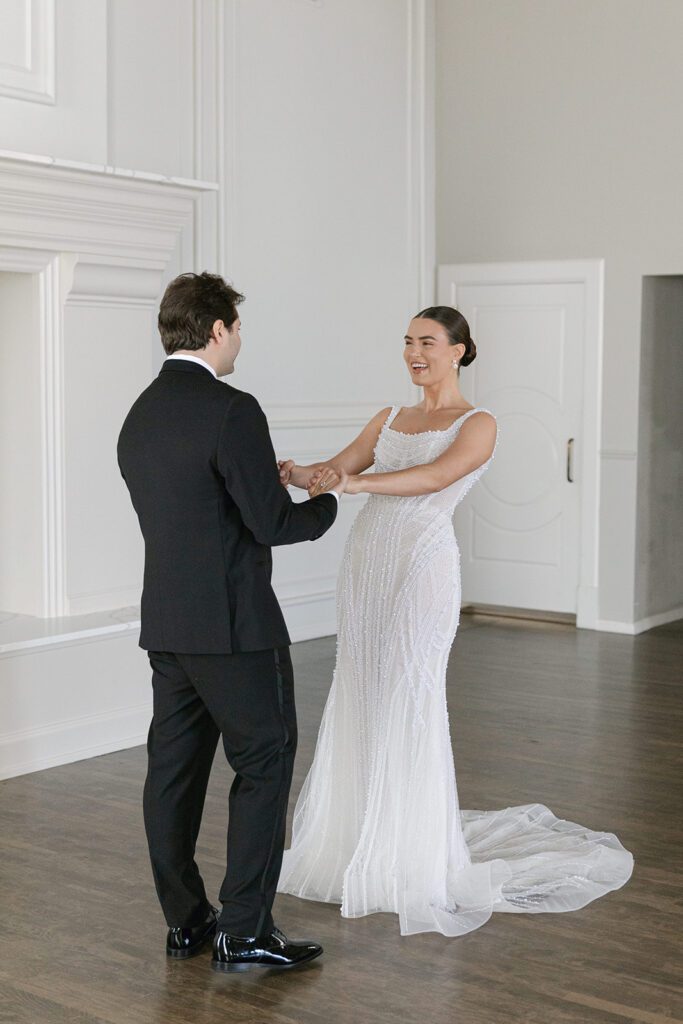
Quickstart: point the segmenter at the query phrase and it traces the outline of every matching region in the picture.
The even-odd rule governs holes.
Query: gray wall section
[[[636,561],[636,619],[645,618],[683,606],[683,276],[645,277],[643,284],[643,320],[640,377],[638,460],[638,506]]]
[[[437,257],[439,263],[605,258],[605,288],[600,526],[599,614],[602,621],[633,622],[635,612],[638,410],[642,280],[645,275],[683,274],[683,188],[683,134],[680,130],[680,98],[683,94],[683,61],[679,58],[683,30],[683,3],[666,0],[506,0],[436,0],[436,139]]]

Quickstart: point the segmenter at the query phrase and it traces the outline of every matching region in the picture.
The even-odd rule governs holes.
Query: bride
[[[493,911],[540,912],[575,910],[629,880],[634,860],[613,834],[593,831],[557,817],[541,803],[484,811],[459,809],[445,691],[447,661],[459,621],[461,597],[458,547],[451,519],[455,507],[486,470],[495,454],[498,424],[490,410],[470,406],[459,391],[459,369],[473,361],[477,352],[464,316],[449,306],[426,308],[410,321],[403,356],[413,382],[424,387],[424,399],[412,408],[392,406],[379,412],[348,447],[327,462],[300,468],[290,461],[280,463],[282,481],[318,493],[343,481],[345,492],[370,494],[348,535],[337,587],[337,660],[312,764],[295,807],[291,847],[285,853],[277,890],[308,899],[338,903],[345,918],[389,911],[398,915],[402,935],[431,930],[455,937],[485,924]],[[373,465],[374,474],[359,475]]]

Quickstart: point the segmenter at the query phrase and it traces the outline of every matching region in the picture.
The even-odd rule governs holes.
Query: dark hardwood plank
[[[278,896],[276,919],[290,934],[322,940],[327,954],[307,969],[287,974],[214,975],[207,954],[185,963],[167,962],[163,949],[165,929],[152,886],[141,815],[146,750],[141,747],[14,779],[0,785],[0,883],[3,899],[0,1020],[20,1024],[207,1024],[223,1018],[237,1024],[380,1024],[390,1021],[481,1024],[660,1024],[683,1021],[681,962],[683,923],[683,711],[683,622],[631,637],[580,631],[566,625],[464,614],[449,668],[449,709],[462,807],[487,808],[538,801],[549,805],[557,814],[618,835],[636,857],[636,869],[629,885],[576,913],[553,915],[496,915],[480,930],[453,941],[431,933],[402,939],[392,914],[345,921],[336,907]],[[311,759],[334,658],[333,637],[295,646],[300,742],[290,811]],[[210,785],[198,853],[210,892],[216,892],[222,875],[229,771],[219,751]]]

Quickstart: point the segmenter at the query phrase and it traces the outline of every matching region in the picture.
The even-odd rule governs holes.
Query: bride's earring
[[[458,363],[456,360],[453,360],[452,363],[452,367],[455,369],[457,369],[459,364]]]

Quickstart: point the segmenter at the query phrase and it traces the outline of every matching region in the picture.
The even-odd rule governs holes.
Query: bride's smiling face
[[[452,362],[460,359],[464,351],[464,345],[451,345],[446,329],[436,321],[426,318],[415,317],[411,320],[405,339],[403,356],[414,383],[423,386],[435,384],[441,381],[449,375],[456,372]]]

